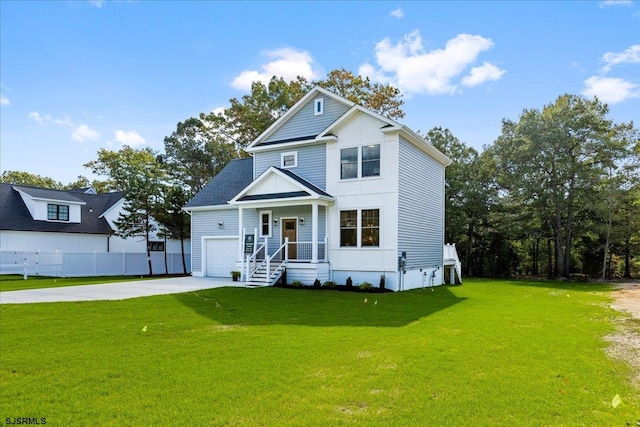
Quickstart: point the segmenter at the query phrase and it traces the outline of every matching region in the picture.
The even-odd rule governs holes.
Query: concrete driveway
[[[246,286],[244,282],[234,282],[230,279],[219,278],[181,277],[177,278],[171,278],[125,282],[38,289],[0,292],[0,304],[51,302],[111,300],[119,300],[147,296],[180,293],[198,290],[229,286],[242,287]]]

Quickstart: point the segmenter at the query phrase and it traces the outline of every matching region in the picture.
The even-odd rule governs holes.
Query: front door
[[[282,238],[284,243],[285,238],[288,238],[290,243],[288,249],[288,253],[289,259],[297,259],[297,219],[282,219]]]

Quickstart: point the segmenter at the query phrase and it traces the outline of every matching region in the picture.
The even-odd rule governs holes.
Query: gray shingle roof
[[[70,191],[52,190],[34,187],[15,186],[33,197],[86,204],[81,206],[81,223],[68,223],[33,220],[19,193],[15,190],[12,184],[0,183],[0,230],[55,232],[94,234],[111,234],[112,230],[104,218],[98,217],[122,198],[122,193],[118,192],[103,194],[88,194]]]
[[[209,206],[224,205],[253,181],[253,158],[234,159],[221,171],[199,192],[184,206],[187,208]]]
[[[237,200],[240,201],[246,201],[269,200],[289,198],[304,197],[310,196],[310,193],[303,191],[297,191],[295,192],[288,192],[274,193],[254,195],[245,196]]]
[[[85,203],[81,199],[76,196],[79,193],[71,194],[71,192],[51,189],[13,185],[14,188],[19,190],[25,193],[34,198],[47,199],[66,202],[79,203]]]

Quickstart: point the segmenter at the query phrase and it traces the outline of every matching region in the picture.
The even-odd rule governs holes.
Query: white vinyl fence
[[[61,277],[79,277],[125,275],[148,275],[149,271],[146,253],[110,252],[77,253],[60,251],[52,252],[3,251],[0,254],[0,274],[17,274],[27,276],[35,275]],[[154,275],[167,273],[172,274],[184,274],[181,253],[166,253],[166,271],[164,252],[151,252],[151,258]],[[190,253],[185,253],[186,273],[191,273]]]

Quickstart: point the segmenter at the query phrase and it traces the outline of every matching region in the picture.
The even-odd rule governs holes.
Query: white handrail
[[[271,280],[271,275],[276,272],[284,265],[285,265],[288,260],[288,246],[289,242],[288,237],[285,237],[285,242],[275,251],[273,255],[267,257],[267,272],[265,280],[268,284]],[[279,260],[278,255],[282,253],[283,251],[285,256],[282,259],[282,260],[272,272],[271,267],[271,260],[275,258],[276,262]]]
[[[247,258],[247,280],[254,275],[257,270],[262,266],[267,258],[266,252],[266,248],[268,244],[267,238],[261,246],[259,246],[253,254]],[[265,257],[258,264],[258,256],[261,251],[265,251],[264,252]]]

